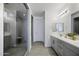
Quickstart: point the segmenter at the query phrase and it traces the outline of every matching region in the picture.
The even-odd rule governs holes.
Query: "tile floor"
[[[32,48],[30,52],[27,56],[57,56],[57,55],[53,49],[52,48],[48,48],[44,47],[44,46],[43,42],[37,42],[33,43],[33,44]],[[24,48],[22,44],[20,44],[15,48],[11,48],[6,51],[8,54],[4,55],[7,56],[24,56],[27,50],[27,49]]]
[[[7,50],[5,55],[3,56],[24,56],[26,51],[28,50],[24,48],[23,45],[24,44],[18,44],[18,46],[14,48],[11,48]]]
[[[30,56],[57,56],[53,49],[49,48],[45,48],[43,43],[41,42],[35,42],[35,44],[34,42],[31,50],[29,54],[27,55]]]

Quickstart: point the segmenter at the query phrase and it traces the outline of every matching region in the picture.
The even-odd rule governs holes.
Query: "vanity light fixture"
[[[58,16],[62,16],[66,14],[66,12],[67,14],[69,10],[67,9],[69,8],[66,9],[59,14]]]

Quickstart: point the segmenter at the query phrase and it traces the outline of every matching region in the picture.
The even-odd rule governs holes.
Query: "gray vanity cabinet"
[[[57,54],[61,56],[63,55],[63,49],[64,45],[63,47],[63,42],[58,39],[57,42]]]
[[[76,47],[68,43],[64,42],[63,41],[64,45],[64,49],[63,47],[64,53],[64,55],[69,56],[69,55],[72,56],[79,56],[79,48]]]
[[[54,47],[54,49],[58,55],[63,56],[79,56],[79,48],[76,47],[70,44],[59,39],[52,36],[51,37],[51,43],[52,41],[51,45],[53,49]]]
[[[75,52],[70,49],[72,49],[70,45],[69,47],[69,44],[64,42],[64,41],[58,39],[57,41],[58,45],[57,44],[58,53],[57,51],[58,55],[65,56],[76,56],[77,54]],[[67,47],[67,45],[68,45],[68,46]]]

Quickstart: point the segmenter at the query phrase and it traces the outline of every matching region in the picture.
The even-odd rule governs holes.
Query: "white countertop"
[[[64,33],[63,36],[60,36],[58,32],[57,34],[56,31],[54,34],[54,32],[50,35],[53,36],[63,41],[75,46],[78,48],[79,48],[79,39],[75,40],[70,40],[72,39],[66,38],[64,37]]]

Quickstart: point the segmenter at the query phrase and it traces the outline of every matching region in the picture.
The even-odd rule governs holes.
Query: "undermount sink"
[[[79,35],[76,35],[72,37],[66,35],[65,38],[67,38],[74,41],[79,40]]]
[[[78,35],[75,33],[69,33],[65,35],[65,38],[67,38],[75,41],[79,39],[79,35]]]

